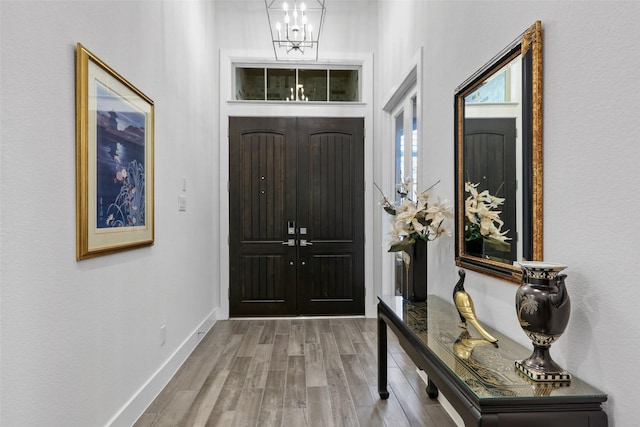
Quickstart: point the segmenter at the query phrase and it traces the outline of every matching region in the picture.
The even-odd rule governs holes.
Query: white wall
[[[635,225],[640,199],[634,196],[634,186],[640,179],[640,121],[636,119],[640,106],[639,56],[635,46],[640,38],[640,3],[632,1],[403,1],[379,1],[380,47],[377,64],[379,94],[386,94],[397,81],[396,70],[399,64],[409,61],[419,46],[424,46],[423,166],[426,170],[426,183],[440,179],[439,194],[453,201],[454,176],[453,133],[453,94],[456,87],[534,22],[541,19],[543,25],[544,193],[544,260],[569,264],[567,284],[572,300],[572,317],[566,332],[551,348],[552,356],[566,369],[609,394],[605,408],[612,427],[637,425],[637,393],[640,332],[635,306],[640,294],[636,276],[638,229]],[[476,310],[482,320],[527,346],[531,344],[518,325],[514,309],[515,285],[468,271],[465,287],[474,298]],[[453,243],[452,239],[430,246],[429,290],[447,299],[457,279]]]
[[[212,29],[213,5],[210,1],[2,1],[0,6],[1,48],[1,223],[1,426],[86,426],[131,424],[198,340],[196,330],[208,328],[219,304],[219,286],[213,273],[218,270],[216,187],[213,183],[218,154],[214,139],[217,134],[217,67]],[[155,246],[78,262],[75,261],[75,86],[74,50],[79,41],[155,101]],[[181,193],[183,176],[187,179],[187,212],[177,211],[177,196]],[[160,325],[166,325],[166,344],[160,345]]]

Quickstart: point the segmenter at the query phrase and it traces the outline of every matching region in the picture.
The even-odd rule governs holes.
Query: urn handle
[[[565,302],[568,297],[565,284],[565,278],[568,276],[565,274],[560,274],[557,276],[557,280],[556,284],[558,289],[557,293],[550,293],[549,298],[550,302],[556,307],[558,307]]]

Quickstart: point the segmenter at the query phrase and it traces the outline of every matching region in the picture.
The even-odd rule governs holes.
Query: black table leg
[[[429,379],[428,378],[426,391],[428,395],[431,399],[434,399],[438,397],[438,390],[434,383]]]
[[[378,333],[378,391],[381,399],[388,399],[389,395],[387,388],[387,328],[386,323],[382,319],[379,312],[380,308],[378,305],[378,327],[377,325]]]

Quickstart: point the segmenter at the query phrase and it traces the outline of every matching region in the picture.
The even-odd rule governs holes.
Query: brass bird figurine
[[[469,294],[465,290],[463,285],[466,273],[462,268],[459,272],[460,279],[456,284],[453,291],[453,299],[460,316],[461,322],[461,327],[466,329],[466,323],[467,321],[473,325],[480,334],[488,341],[494,343],[498,341],[498,340],[489,334],[479,323],[476,316],[473,302]]]

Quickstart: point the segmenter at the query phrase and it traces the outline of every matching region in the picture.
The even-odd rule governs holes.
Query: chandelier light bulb
[[[288,7],[288,5],[285,1],[283,4],[283,9],[285,12],[286,13],[287,13]]]

